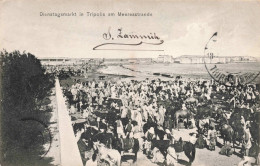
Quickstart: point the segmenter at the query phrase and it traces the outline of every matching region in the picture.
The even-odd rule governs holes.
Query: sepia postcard
[[[253,166],[260,165],[259,145],[260,117],[260,0],[254,0],[131,0],[0,0],[0,100],[0,166],[157,166]]]

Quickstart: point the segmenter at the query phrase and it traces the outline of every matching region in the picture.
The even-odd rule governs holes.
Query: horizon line
[[[168,54],[163,54],[165,55],[157,55],[157,57],[156,58],[152,57],[134,57],[136,58],[123,57],[123,56],[119,58],[111,57],[99,57],[101,58],[96,57],[90,58],[92,57],[60,57],[56,56],[46,57],[39,57],[35,55],[38,59],[44,59],[53,58],[62,59],[60,58],[69,59],[156,59],[160,56],[172,56],[174,58],[180,58],[182,56],[192,56],[197,57],[195,56],[200,56],[204,57],[204,55],[189,55],[185,54],[174,57],[173,56]],[[214,56],[218,58],[220,57],[224,58],[235,57],[249,57],[260,58],[260,55],[259,57],[255,56]]]

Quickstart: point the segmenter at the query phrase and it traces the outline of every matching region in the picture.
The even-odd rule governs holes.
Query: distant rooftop
[[[202,58],[205,56],[203,55],[182,55],[178,57],[175,58]],[[213,56],[215,57],[230,58],[234,58],[238,57],[242,58],[243,57],[243,58],[247,57],[248,58],[249,57],[254,58],[256,57],[249,56]]]
[[[203,58],[205,56],[201,55],[182,55],[178,57],[176,58]]]

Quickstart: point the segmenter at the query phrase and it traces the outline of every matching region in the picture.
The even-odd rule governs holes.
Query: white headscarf
[[[152,134],[156,133],[154,132],[154,128],[152,126],[148,131]]]

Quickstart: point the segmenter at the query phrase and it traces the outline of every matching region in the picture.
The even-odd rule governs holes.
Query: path
[[[54,87],[52,90],[52,93],[50,97],[51,103],[50,102],[50,107],[51,107],[53,111],[52,112],[52,116],[50,120],[50,123],[49,128],[51,132],[52,136],[52,141],[51,146],[49,151],[46,155],[45,157],[49,157],[53,159],[52,160],[51,164],[52,164],[56,166],[60,166],[60,142],[59,137],[58,120],[57,104],[56,95],[56,90]],[[48,142],[45,146],[45,149],[47,149],[49,148],[49,144]]]
[[[67,109],[63,95],[60,85],[59,81],[60,80],[56,79],[56,85],[55,83],[56,91],[57,104],[58,114],[59,129],[60,137],[60,150],[61,162],[61,166],[83,166],[83,165],[79,151],[77,144],[76,138],[75,138],[72,126],[71,119],[68,113]]]

